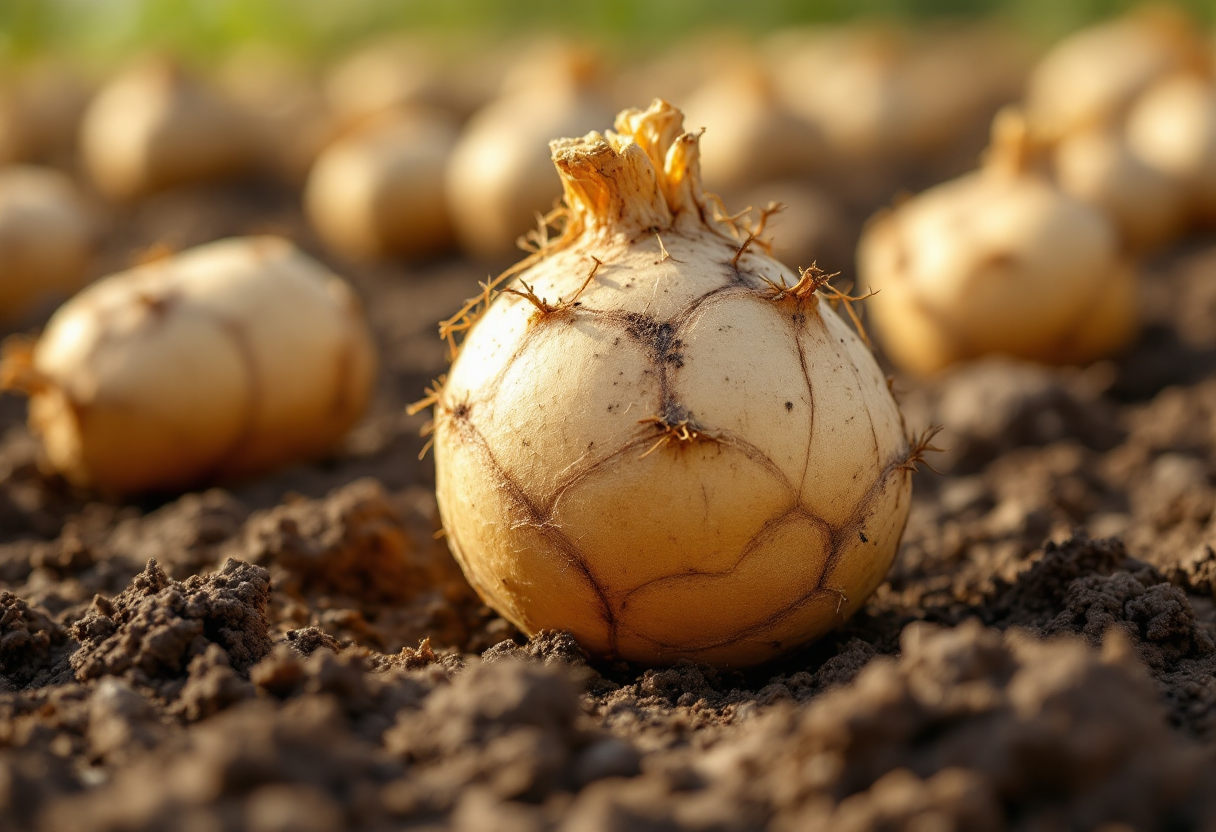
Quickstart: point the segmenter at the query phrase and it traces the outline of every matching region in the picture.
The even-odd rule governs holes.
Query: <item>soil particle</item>
[[[429,517],[404,517],[377,481],[366,479],[351,483],[319,501],[301,499],[254,516],[244,530],[242,553],[252,562],[274,569],[277,589],[297,595],[312,590],[341,594],[373,603],[393,603],[405,601],[455,576],[438,574],[452,561],[445,551],[431,542],[433,523]],[[407,519],[417,528],[410,529]]]
[[[719,743],[697,764],[714,788],[726,788],[768,804],[776,814],[774,829],[816,828],[809,823],[843,813],[862,829],[907,828],[881,825],[885,815],[925,812],[962,816],[1000,811],[1013,828],[1094,828],[1104,822],[1124,822],[1139,830],[1191,825],[1210,808],[1205,781],[1213,774],[1211,756],[1169,728],[1157,695],[1123,639],[1112,636],[1098,654],[1076,639],[1040,641],[1021,630],[1003,636],[972,621],[951,630],[918,623],[904,630],[902,657],[873,661],[849,689],[827,693],[802,711],[782,705]],[[924,781],[954,767],[970,773],[962,782],[940,784],[916,801],[898,796],[908,790],[906,774],[882,783],[900,770]]]
[[[960,474],[975,472],[1002,454],[1019,447],[1044,445],[1072,438],[1098,450],[1108,450],[1122,438],[1114,404],[1102,396],[1112,370],[1102,364],[1084,373],[1067,369],[1057,369],[1003,357],[989,357],[953,368],[932,384],[901,397],[901,406],[910,424],[933,424],[945,426],[937,444],[946,448],[931,460],[936,468]]]
[[[54,678],[54,670],[66,656],[65,649],[68,643],[67,632],[39,608],[31,605],[7,591],[0,591],[0,691],[8,691],[37,687],[63,680]]]
[[[69,632],[81,645],[71,658],[71,666],[80,682],[107,676],[121,676],[142,687],[150,688],[167,701],[181,695],[188,676],[194,683],[189,701],[197,704],[199,716],[210,712],[211,705],[202,704],[202,700],[221,701],[233,693],[230,673],[243,674],[272,648],[265,608],[271,592],[268,573],[260,567],[229,559],[218,572],[205,576],[193,576],[180,583],[168,577],[153,558],[127,589],[112,600],[97,597],[94,610],[72,626]]]
[[[555,668],[516,659],[504,659],[471,667],[455,679],[452,685],[435,690],[420,712],[405,711],[385,738],[386,749],[408,763],[427,787],[432,809],[453,807],[459,794],[453,784],[478,784],[500,799],[538,800],[552,792],[576,787],[575,770],[584,777],[619,769],[620,762],[604,759],[616,753],[594,745],[599,736],[583,723],[579,689],[567,674]],[[593,757],[580,761],[588,752]]]
[[[374,828],[381,815],[376,788],[400,773],[400,768],[347,731],[337,705],[329,697],[306,697],[277,707],[269,702],[249,701],[203,722],[85,794],[60,801],[44,816],[42,829],[70,828],[90,832],[126,830],[229,829],[313,829]]]
[[[279,507],[253,514],[242,530],[224,549],[228,554],[264,566],[271,572],[278,602],[270,614],[280,629],[303,623],[342,641],[354,641],[393,653],[430,638],[443,645],[464,644],[485,620],[473,595],[442,540],[436,540],[437,514],[432,493],[416,488],[391,496],[377,480],[364,478],[337,489],[320,500],[297,498]]]

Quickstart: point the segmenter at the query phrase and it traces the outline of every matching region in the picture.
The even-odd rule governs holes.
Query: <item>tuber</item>
[[[1183,74],[1164,80],[1146,92],[1137,102],[1128,117],[1127,134],[1129,145],[1144,163],[1160,174],[1166,176],[1182,191],[1190,218],[1209,226],[1216,224],[1216,86],[1211,79],[1197,75]]]
[[[453,245],[453,233],[444,197],[444,169],[456,140],[456,128],[450,116],[439,111],[417,111],[385,115],[327,148],[318,159],[308,179],[304,201],[311,221],[327,244],[348,257],[369,260],[395,255],[418,259],[443,253]]]
[[[110,81],[91,102],[83,118],[80,141],[83,160],[97,187],[109,198],[121,200],[132,199],[163,188],[231,176],[249,169],[260,153],[254,126],[237,105],[167,60],[150,60],[137,64]]]
[[[580,56],[571,55],[568,65],[550,66],[547,73],[541,73],[534,63],[519,67],[509,80],[508,92],[475,113],[465,126],[450,159],[446,174],[446,196],[459,242],[468,253],[486,261],[502,261],[517,252],[517,239],[537,225],[536,216],[552,210],[562,188],[552,173],[544,143],[553,135],[567,135],[587,130],[602,119],[606,111],[590,88],[590,71]]]
[[[78,294],[55,313],[37,342],[8,342],[0,368],[0,384],[30,395],[29,424],[42,443],[46,463],[73,483],[117,493],[178,489],[204,482],[243,479],[293,461],[312,458],[327,452],[362,413],[372,386],[375,365],[374,346],[351,287],[278,237],[221,240],[105,278]]]
[[[67,176],[55,170],[33,166],[16,165],[0,169],[0,323],[15,323],[43,302],[72,294],[84,283],[96,246],[98,230],[97,217]]]
[[[857,248],[860,284],[878,292],[870,306],[873,323],[891,360],[916,373],[932,373],[954,362],[993,352],[1058,364],[1088,361],[1108,355],[1126,343],[1136,328],[1136,279],[1133,267],[1121,257],[1117,235],[1110,222],[1094,209],[1066,195],[1035,165],[1044,148],[1032,137],[1020,112],[1005,110],[995,120],[992,146],[981,170],[937,186],[871,221]]]
[[[500,276],[440,329],[453,340],[465,333],[447,379],[432,395],[438,502],[450,545],[471,583],[490,605],[529,634],[546,628],[570,630],[585,649],[599,656],[655,664],[684,658],[718,665],[753,666],[835,628],[858,609],[883,579],[898,546],[908,512],[914,459],[886,379],[865,344],[831,307],[823,274],[813,268],[797,275],[764,253],[762,213],[750,230],[720,214],[700,186],[698,133],[683,132],[681,112],[659,99],[646,110],[623,110],[610,132],[554,141],[549,145],[565,191],[564,225],[557,239],[541,239],[537,252]]]

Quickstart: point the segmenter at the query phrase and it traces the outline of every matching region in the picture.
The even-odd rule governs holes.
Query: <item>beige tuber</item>
[[[152,60],[134,65],[103,88],[90,104],[81,126],[81,151],[85,166],[100,190],[112,199],[129,199],[172,186],[230,176],[249,169],[260,153],[255,128],[246,115],[231,101],[167,60]]]
[[[30,394],[30,427],[41,439],[48,464],[74,483],[120,493],[184,488],[202,482],[240,479],[328,452],[361,414],[369,398],[375,367],[374,348],[355,295],[347,284],[280,238],[263,237],[222,240],[106,278],[76,296],[53,316],[37,343],[9,345],[0,368],[0,382]]]
[[[1175,239],[1186,226],[1186,197],[1184,187],[1171,176],[1148,164],[1129,147],[1122,130],[1099,126],[1076,131],[1063,138],[1055,147],[1053,160],[1056,179],[1064,192],[1100,211],[1113,222],[1126,248],[1133,251],[1148,250],[1168,243]]]
[[[1084,362],[1108,355],[1126,343],[1136,329],[1136,277],[1132,266],[1122,258],[1114,226],[1094,209],[1063,194],[1034,164],[1036,147],[1019,113],[1004,110],[996,120],[992,147],[982,170],[932,188],[871,222],[858,245],[858,266],[861,285],[878,292],[870,304],[873,323],[889,356],[903,368],[929,374],[955,362],[994,352],[1052,363]]]
[[[567,629],[593,654],[649,663],[688,659],[730,666],[754,665],[824,634],[858,610],[882,580],[894,556],[908,514],[913,460],[897,406],[867,346],[833,310],[822,274],[812,269],[798,276],[767,255],[754,233],[720,217],[699,184],[699,134],[683,132],[681,112],[659,99],[647,111],[627,110],[616,117],[616,132],[553,141],[550,148],[565,190],[565,225],[560,235],[496,281],[440,329],[449,335],[468,330],[444,385],[433,396],[438,501],[450,545],[470,581],[486,601],[524,630]]]
[[[1167,177],[1182,191],[1190,217],[1210,226],[1216,222],[1216,85],[1210,78],[1188,74],[1173,77],[1153,86],[1136,104],[1129,115],[1127,129],[1128,143],[1141,160],[1155,171]]]
[[[1040,61],[1031,74],[1026,97],[1026,108],[1031,121],[1054,136],[1064,136],[1076,130],[1111,124],[1123,116],[1136,97],[1156,81],[1176,71],[1201,66],[1207,62],[1206,46],[1198,36],[1192,21],[1176,7],[1160,4],[1142,6],[1119,18],[1094,25],[1061,41]]]
[[[84,283],[97,244],[98,218],[67,176],[55,170],[32,166],[0,167],[0,324],[18,321],[40,304],[70,295]]]
[[[310,219],[326,243],[348,257],[369,260],[395,255],[417,259],[444,253],[453,246],[453,233],[444,195],[444,170],[456,140],[456,126],[448,115],[434,111],[417,111],[387,115],[327,148],[318,159],[308,179],[304,202]]]

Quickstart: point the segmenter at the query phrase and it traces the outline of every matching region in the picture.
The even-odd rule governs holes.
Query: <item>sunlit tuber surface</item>
[[[15,165],[0,169],[0,324],[15,322],[39,304],[72,294],[84,283],[96,246],[99,229],[97,216],[67,176],[52,169],[33,166]]]
[[[1103,22],[1082,30],[1056,44],[1038,64],[1031,74],[1026,97],[1027,112],[1033,121],[1055,136],[1063,136],[1076,130],[1109,124],[1123,116],[1136,97],[1156,81],[1176,71],[1202,66],[1208,61],[1206,45],[1196,36],[1194,23],[1176,7],[1165,4],[1146,4],[1119,18]]]
[[[1056,179],[1065,193],[1099,210],[1113,222],[1125,246],[1131,250],[1148,250],[1175,240],[1186,226],[1186,187],[1172,176],[1148,164],[1128,146],[1121,130],[1110,127],[1095,127],[1072,132],[1056,145],[1053,160]]]
[[[1114,226],[1096,210],[1063,194],[1039,168],[1036,158],[1041,152],[1020,114],[1008,109],[996,119],[992,146],[983,169],[935,187],[871,221],[857,248],[860,285],[878,291],[870,305],[873,323],[891,360],[916,373],[930,373],[956,362],[995,352],[1051,363],[1080,363],[1109,355],[1129,341],[1137,326],[1136,276],[1132,265],[1123,259]]]
[[[254,125],[234,103],[168,60],[150,60],[135,65],[111,80],[90,103],[81,127],[80,148],[84,164],[100,191],[114,199],[130,199],[171,186],[229,176],[246,170],[258,158],[259,148]]]
[[[1216,83],[1208,76],[1185,74],[1166,79],[1146,92],[1131,111],[1127,126],[1128,142],[1141,159],[1155,170],[1169,177],[1182,189],[1192,218],[1208,225],[1216,224]]]
[[[456,140],[457,128],[450,116],[439,111],[417,111],[386,115],[332,145],[321,154],[309,177],[304,199],[309,218],[327,244],[349,257],[368,260],[395,255],[416,259],[442,254],[453,246],[453,232],[444,194],[444,171]]]
[[[82,292],[57,311],[35,344],[8,343],[0,370],[0,384],[30,394],[30,426],[42,443],[48,465],[74,483],[118,493],[176,489],[203,482],[246,478],[290,462],[316,457],[329,451],[362,412],[369,396],[375,369],[374,349],[358,302],[348,284],[280,238],[262,237],[223,240],[105,278]]]
[[[658,100],[647,110],[622,111],[613,132],[551,142],[552,155],[565,189],[565,224],[558,240],[539,239],[539,251],[502,276],[442,328],[451,337],[468,330],[445,383],[432,395],[438,500],[449,542],[470,581],[488,603],[524,630],[567,629],[593,654],[655,664],[686,658],[733,667],[759,663],[823,634],[857,611],[882,580],[896,551],[909,507],[912,452],[888,385],[865,344],[831,308],[819,271],[797,275],[770,257],[738,222],[725,221],[700,186],[697,133],[683,133],[681,112]]]
[[[688,126],[692,130],[705,128],[708,137],[701,155],[705,186],[720,194],[749,187],[776,177],[809,173],[825,165],[826,145],[819,127],[784,110],[761,68],[750,55],[744,54],[718,69],[718,73],[689,96],[684,107]]]

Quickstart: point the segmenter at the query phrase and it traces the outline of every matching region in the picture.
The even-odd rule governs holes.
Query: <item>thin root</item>
[[[726,226],[737,239],[746,235],[749,230],[745,219],[754,209],[750,206],[734,214],[729,214],[722,200],[716,193],[705,193],[706,200],[712,203],[714,210],[713,221]]]
[[[671,442],[682,442],[691,443],[708,437],[689,419],[683,419],[672,424],[657,415],[639,420],[639,424],[653,424],[663,432],[658,438],[639,458],[647,457],[663,446]]]
[[[660,264],[670,259],[674,259],[666,249],[660,235],[656,232],[656,238],[658,242],[661,254],[660,260],[657,262]]]
[[[442,398],[446,376],[441,376],[437,379],[432,381],[431,385],[425,388],[426,396],[406,407],[406,414],[412,416],[428,407],[439,407]],[[427,421],[420,429],[420,436],[428,437],[417,459],[422,460],[434,444],[435,423],[433,419]]]
[[[839,275],[839,272],[828,274],[819,269],[815,263],[809,267],[799,271],[799,280],[792,286],[787,285],[783,277],[780,284],[762,275],[761,279],[768,285],[767,295],[770,300],[781,300],[790,298],[800,301],[804,301],[813,298],[816,292],[826,286],[831,279]]]
[[[588,286],[602,264],[601,260],[592,256],[594,264],[584,281],[576,292],[569,300],[563,301],[559,298],[557,304],[551,304],[544,298],[539,297],[531,286],[521,279],[519,282],[524,291],[512,288],[502,289],[503,294],[509,294],[524,298],[533,304],[542,316],[570,311],[577,303],[578,299]]]
[[[446,381],[446,375],[441,375],[436,379],[432,380],[431,384],[424,389],[425,397],[411,404],[406,407],[406,413],[411,416],[416,414],[425,408],[437,405],[441,399]]]
[[[871,290],[860,296],[853,296],[826,283],[822,288],[833,308],[838,309],[843,306],[855,329],[867,347],[873,351],[874,347],[859,316],[852,303],[863,301],[877,294],[877,290]]]
[[[747,235],[732,259],[731,265],[737,268],[740,259],[753,243],[760,245],[767,252],[771,255],[771,242],[761,238],[770,217],[784,209],[782,203],[770,202],[766,207],[760,210],[758,221],[754,225],[743,223]],[[739,227],[735,222],[739,217],[748,215],[753,209],[749,207],[742,214],[729,218],[733,228]]]
[[[557,241],[553,239],[550,233],[550,228],[558,230],[560,237],[568,218],[568,212],[565,206],[559,203],[546,214],[535,213],[535,218],[538,226],[516,240],[518,247],[530,253],[543,253],[553,246]]]
[[[933,425],[928,427],[918,436],[913,436],[909,438],[910,449],[907,459],[896,468],[900,470],[906,470],[914,473],[919,472],[918,465],[922,464],[931,471],[940,475],[941,473],[924,459],[926,454],[932,452],[942,452],[946,449],[932,445],[933,440],[944,428],[940,425]]]

